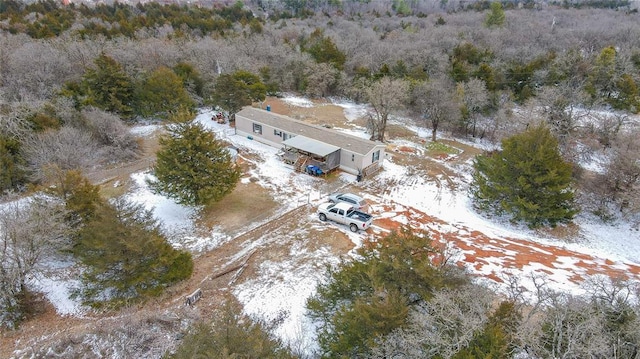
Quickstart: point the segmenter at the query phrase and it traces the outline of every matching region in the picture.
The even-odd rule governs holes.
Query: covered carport
[[[295,169],[301,172],[305,170],[306,166],[312,165],[320,168],[323,173],[327,173],[339,167],[340,165],[340,147],[332,145],[313,139],[301,135],[297,135],[282,142],[283,148],[283,154],[282,156],[284,161],[293,164]]]

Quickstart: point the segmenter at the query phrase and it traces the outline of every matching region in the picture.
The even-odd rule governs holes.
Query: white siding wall
[[[363,158],[362,155],[354,153],[348,149],[342,148],[341,151],[340,165],[340,169],[344,171],[355,175],[358,174],[358,169],[362,169],[362,162]]]
[[[247,119],[241,116],[236,116],[236,131],[239,135],[253,138],[255,140],[280,149],[283,140],[282,133],[270,126],[253,121],[254,120]],[[259,125],[261,129],[261,133],[257,132],[255,127],[254,129],[254,124]]]
[[[239,135],[253,138],[255,140],[278,148],[282,147],[283,137],[285,134],[272,127],[238,115],[236,115],[236,133]],[[347,148],[341,148],[340,169],[351,174],[357,175],[358,171],[369,166],[373,163],[373,154],[379,151],[379,155],[376,161],[381,164],[385,157],[385,145],[379,145],[365,155],[357,154]],[[254,132],[254,124],[261,125],[261,133]]]

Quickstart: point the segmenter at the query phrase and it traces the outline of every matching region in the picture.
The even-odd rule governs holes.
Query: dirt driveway
[[[279,207],[258,184],[248,182],[238,186],[230,196],[204,213],[199,225],[206,231],[215,226],[226,227],[233,237],[213,250],[198,254],[194,259],[194,274],[189,280],[171,288],[161,297],[144,304],[115,313],[89,314],[82,317],[59,317],[51,304],[44,305],[42,313],[27,321],[17,331],[3,332],[0,341],[0,357],[9,358],[18,348],[24,354],[43,353],[45,349],[68,346],[82,348],[84,337],[109,330],[127,332],[123,327],[157,321],[160,312],[164,317],[179,318],[210,318],[225,300],[229,300],[233,287],[258,277],[262,263],[290,261],[292,249],[302,246],[309,252],[325,251],[336,257],[345,256],[355,246],[347,233],[332,226],[318,227],[309,220],[314,214],[314,208],[304,204],[294,210],[280,215],[256,217],[254,212],[268,213]],[[376,205],[379,211],[396,213],[394,217],[378,218],[375,222],[377,229],[368,234],[373,237],[382,236],[406,223],[428,230],[433,239],[454,246],[463,253],[459,265],[470,266],[487,278],[496,282],[505,280],[492,269],[499,265],[516,270],[535,265],[540,275],[560,270],[571,271],[570,279],[579,282],[587,275],[598,273],[612,277],[624,276],[640,279],[640,267],[633,264],[616,262],[569,251],[561,246],[543,245],[512,238],[497,238],[460,225],[454,226],[426,213],[392,202],[380,200]],[[388,150],[396,163],[410,165],[413,172],[437,181],[443,186],[455,187],[453,165],[466,162],[478,153],[477,149],[457,143],[462,152],[447,159],[431,158],[420,148],[389,145]],[[344,111],[341,107],[326,103],[320,103],[313,107],[299,107],[271,97],[262,106],[270,105],[272,111],[314,123],[338,126],[345,123]],[[130,173],[149,167],[153,160],[157,136],[146,137],[143,147],[147,150],[144,159],[137,162],[92,175],[92,181],[101,184],[106,193],[113,192],[114,184],[120,183],[118,191],[125,191]],[[167,325],[166,332],[150,333],[145,345],[149,347],[166,348],[172,345],[162,338],[181,330],[178,324]],[[379,183],[374,180],[358,188],[376,198],[380,198],[392,183]],[[203,293],[195,309],[185,308],[185,297],[199,288]],[[298,257],[295,265],[308,265],[314,257]],[[564,268],[562,258],[575,258],[577,263],[573,266]],[[362,126],[364,122],[355,120],[352,124]],[[252,198],[251,203],[242,202],[242,198]],[[248,162],[240,165],[250,166]]]

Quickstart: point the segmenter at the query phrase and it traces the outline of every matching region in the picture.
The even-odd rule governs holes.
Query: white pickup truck
[[[354,209],[350,204],[343,202],[336,203],[325,203],[320,205],[318,209],[319,217],[320,221],[325,221],[328,219],[343,224],[348,225],[352,232],[357,232],[360,230],[365,230],[371,226],[372,222],[372,215]]]

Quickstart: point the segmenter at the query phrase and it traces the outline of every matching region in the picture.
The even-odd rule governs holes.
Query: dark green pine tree
[[[489,318],[483,329],[475,333],[473,338],[469,344],[453,355],[452,359],[499,358],[508,358],[515,348],[517,329],[523,317],[516,307],[516,303],[511,301],[503,301]]]
[[[286,359],[295,358],[280,340],[272,338],[267,327],[243,315],[239,305],[231,301],[225,301],[210,323],[208,322],[199,323],[190,328],[189,332],[179,344],[174,353],[166,355],[167,359],[207,358],[212,359],[247,358],[257,358]]]
[[[170,113],[170,111],[181,107],[190,108],[194,107],[194,103],[184,85],[182,78],[172,70],[166,67],[159,67],[148,75],[136,89],[136,109],[139,114],[145,117],[149,117],[153,116],[165,119]]]
[[[256,101],[262,101],[266,98],[267,86],[261,81],[259,76],[246,71],[238,71],[232,74],[224,74],[219,76],[216,81],[212,95],[212,101],[230,113],[232,118],[234,118],[235,113],[239,112],[243,107],[251,104]]]
[[[187,91],[199,97],[203,97],[205,88],[205,82],[198,71],[190,63],[180,62],[172,68],[175,74],[179,76],[183,83],[183,85]]]
[[[0,167],[3,169],[0,172],[0,193],[6,190],[14,189],[27,182],[26,173],[23,168],[26,162],[20,152],[21,145],[19,141],[11,137],[0,134]]]
[[[112,58],[103,53],[94,60],[96,67],[88,69],[83,77],[80,89],[84,93],[85,97],[84,105],[92,105],[104,110],[118,114],[126,118],[131,118],[133,111],[132,105],[134,100],[134,87],[130,78],[124,71],[121,65]]]
[[[572,189],[572,165],[561,158],[556,139],[546,127],[540,125],[502,141],[502,150],[477,157],[474,164],[475,171],[473,177],[472,192],[475,202],[479,208],[500,214],[505,213],[509,214],[514,222],[525,222],[532,228],[548,224],[552,226],[570,221],[577,212],[574,201],[574,193]]]
[[[103,203],[78,232],[73,252],[87,268],[82,275],[83,286],[78,293],[85,304],[95,307],[118,307],[141,301],[150,297],[159,295],[166,287],[191,276],[193,269],[192,256],[187,252],[176,250],[167,242],[150,213],[138,205],[123,201],[117,201],[112,204]]]
[[[325,279],[316,287],[316,293],[306,301],[310,317],[320,323],[318,334],[319,347],[328,358],[346,358],[365,357],[377,339],[406,324],[411,305],[429,300],[435,291],[448,287],[453,288],[468,283],[468,279],[459,275],[453,275],[454,269],[447,265],[435,266],[434,261],[438,256],[436,248],[431,245],[431,239],[425,234],[416,234],[409,228],[402,229],[374,242],[365,244],[358,251],[358,259],[343,262],[335,269],[329,268]]]
[[[166,126],[168,133],[160,139],[161,148],[158,152],[154,172],[156,179],[149,182],[150,187],[156,192],[174,199],[180,204],[189,205],[207,205],[220,200],[234,189],[240,177],[241,173],[224,144],[216,138],[212,132],[206,130],[201,124],[184,120],[194,118],[188,111],[182,110],[172,116],[174,122]]]
[[[307,41],[303,42],[303,51],[308,52],[317,63],[326,63],[330,64],[339,70],[342,70],[346,61],[346,55],[340,51],[331,38],[324,36],[322,30],[316,29],[309,37]]]
[[[501,27],[504,25],[506,17],[505,16],[504,10],[500,2],[492,2],[490,5],[490,11],[487,15],[485,19],[485,25],[490,28],[495,27]]]

